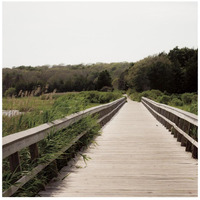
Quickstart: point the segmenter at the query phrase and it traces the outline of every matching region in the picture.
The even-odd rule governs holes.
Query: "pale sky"
[[[56,64],[71,64],[104,62],[108,63],[113,62],[135,62],[147,56],[155,54],[164,51],[167,53],[176,46],[192,48],[197,48],[197,2],[186,2],[181,2],[3,2],[3,67],[10,67],[24,65],[28,65],[35,66],[47,64],[51,65]]]

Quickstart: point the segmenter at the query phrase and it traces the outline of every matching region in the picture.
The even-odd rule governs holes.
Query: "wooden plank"
[[[13,194],[26,183],[34,177],[40,172],[47,166],[52,162],[55,161],[56,158],[52,158],[54,159],[50,159],[47,163],[41,164],[36,167],[30,172],[29,172],[24,176],[17,181],[15,185],[12,186],[7,190],[3,192],[3,196],[6,197],[10,196]],[[90,130],[88,129],[80,134],[67,145],[60,151],[57,153],[57,157],[67,150],[68,149],[77,141]],[[30,148],[31,156],[33,160],[37,158],[38,158],[38,151],[36,143],[30,146]],[[124,101],[121,103],[114,109],[109,113],[97,121],[100,123],[106,118],[113,115],[124,103]],[[15,160],[13,161],[16,161],[16,154],[15,156],[16,152],[13,157]],[[19,163],[19,159],[18,162],[16,162],[14,163]],[[15,164],[14,167],[16,168]],[[13,156],[12,154],[11,156]]]
[[[42,197],[134,197],[138,196],[143,197],[153,197],[157,196],[168,197],[196,197],[198,194],[198,161],[192,158],[190,153],[185,151],[169,133],[148,111],[142,104],[128,100],[128,101],[113,118],[102,130],[102,135],[96,138],[97,145],[92,145],[83,153],[91,158],[86,165],[81,156],[77,157],[77,162],[74,162],[72,167],[66,166],[60,171],[60,175],[46,186],[46,190],[39,193]]]

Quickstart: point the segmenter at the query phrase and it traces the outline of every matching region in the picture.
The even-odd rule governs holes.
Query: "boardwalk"
[[[191,158],[191,153],[185,152],[185,148],[180,146],[180,143],[157,121],[141,103],[128,101],[107,125],[103,128],[102,133],[96,140],[97,146],[92,145],[85,153],[91,160],[87,161],[87,167],[82,158],[79,159],[75,166],[70,169],[66,167],[62,169],[59,177],[46,186],[46,191],[41,191],[40,195],[46,197],[64,197],[68,196],[77,197],[95,196],[100,197],[117,196],[122,197],[133,197],[140,196],[144,197],[155,196],[197,196],[198,192],[197,183],[198,182],[197,173],[198,168],[196,159]]]

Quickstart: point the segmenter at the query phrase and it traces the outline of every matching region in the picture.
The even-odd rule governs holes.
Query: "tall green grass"
[[[3,164],[3,190],[7,189],[18,179],[23,175],[30,171],[39,164],[45,163],[52,159],[56,160],[53,162],[41,172],[33,179],[27,183],[16,193],[12,196],[27,197],[36,196],[39,191],[44,188],[45,185],[49,180],[58,175],[59,171],[63,166],[67,165],[68,161],[77,155],[78,151],[90,144],[95,136],[99,134],[100,127],[97,123],[96,117],[88,116],[67,128],[56,132],[49,133],[47,137],[43,140],[38,143],[39,150],[40,156],[37,162],[32,162],[31,159],[30,154],[27,148],[20,151],[20,156],[22,171],[21,173],[10,173],[8,159],[4,159]],[[62,155],[58,156],[58,152],[64,147],[66,146],[81,133],[86,130],[88,130],[86,134],[69,149],[65,152]],[[86,159],[84,156],[84,160]]]
[[[71,93],[62,95],[54,96],[56,97],[47,98],[44,101],[43,98],[37,97],[8,98],[3,99],[4,103],[3,104],[3,109],[15,109],[26,112],[24,114],[16,116],[11,117],[3,116],[3,137],[10,134],[28,129],[66,116],[94,106],[96,106],[104,103],[108,103],[121,97],[123,95],[119,92],[109,92],[87,91],[89,92]]]
[[[68,163],[68,161],[74,157],[80,150],[90,144],[95,136],[99,134],[100,127],[97,122],[97,118],[95,117],[88,116],[67,128],[56,132],[52,132],[43,140],[38,143],[40,158],[35,162],[32,161],[28,148],[19,151],[22,170],[22,172],[11,173],[9,169],[9,162],[8,158],[3,160],[3,191],[7,189],[17,180],[39,164],[48,162],[51,158],[56,160],[48,166],[33,179],[27,183],[12,196],[21,197],[29,197],[36,196],[39,191],[44,188],[45,184],[51,179],[57,175],[59,170]],[[3,116],[3,135],[7,135],[33,127],[71,114],[103,103],[107,103],[122,97],[121,92],[104,92],[90,91],[92,92],[68,93],[70,94],[59,95],[49,98],[39,97],[37,98],[33,96],[34,100],[29,97],[29,100],[33,100],[30,106],[28,103],[26,98],[14,99],[9,99],[8,103],[12,104],[12,108],[19,109],[23,102],[27,103],[26,107],[34,107],[21,115],[11,117]],[[65,152],[62,155],[58,156],[58,152],[67,145],[77,136],[81,133],[87,130],[87,132],[84,136]],[[86,156],[81,154],[85,162],[88,158]],[[42,106],[43,102],[47,102],[47,106]],[[10,108],[9,105],[6,106]]]

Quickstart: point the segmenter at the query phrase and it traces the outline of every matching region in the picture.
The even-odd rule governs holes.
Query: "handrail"
[[[119,99],[107,104],[101,105],[87,109],[63,118],[62,119],[58,119],[48,123],[43,124],[33,128],[27,129],[27,130],[16,133],[3,137],[2,141],[3,149],[3,158],[5,158],[14,153],[21,150],[22,149],[36,143],[45,138],[48,133],[52,131],[50,130],[56,131],[60,129],[65,128],[70,125],[76,122],[82,118],[88,115],[94,114],[115,104],[120,101],[124,100],[124,96],[123,98]]]
[[[99,118],[98,122],[102,125],[106,123],[117,111],[126,101],[126,97],[122,97],[122,98],[106,104],[90,108],[71,115],[66,117],[62,119],[55,120],[52,122],[41,125],[40,126],[23,131],[7,136],[3,137],[2,145],[3,147],[3,159],[9,156],[10,165],[11,171],[21,170],[19,166],[20,166],[20,162],[18,152],[19,151],[24,148],[29,147],[31,155],[31,159],[33,160],[37,158],[39,154],[38,152],[37,143],[42,140],[52,131],[55,131],[65,128],[83,118],[89,115],[99,114]],[[13,194],[21,187],[36,175],[49,164],[53,160],[51,160],[45,164],[41,164],[36,167],[30,172],[21,178],[16,182],[18,186],[14,185],[7,190],[3,192],[3,196],[10,196]],[[70,148],[77,141],[88,131],[83,131],[85,132],[79,134],[72,142],[61,150],[58,155]]]
[[[195,115],[191,113],[175,108],[159,103],[156,102],[145,97],[142,97],[142,102],[147,108],[156,118],[159,121],[168,129],[172,132],[177,139],[177,141],[181,142],[181,146],[185,146],[186,147],[186,151],[188,151],[192,152],[192,157],[197,159],[198,155],[198,144],[197,137],[198,121],[198,117]],[[196,135],[196,137],[193,136]]]
[[[165,110],[170,112],[182,118],[183,118],[196,126],[198,126],[198,116],[194,114],[180,109],[173,107],[163,104],[159,103],[145,97],[142,97],[142,99],[147,101],[158,107],[165,109]]]

